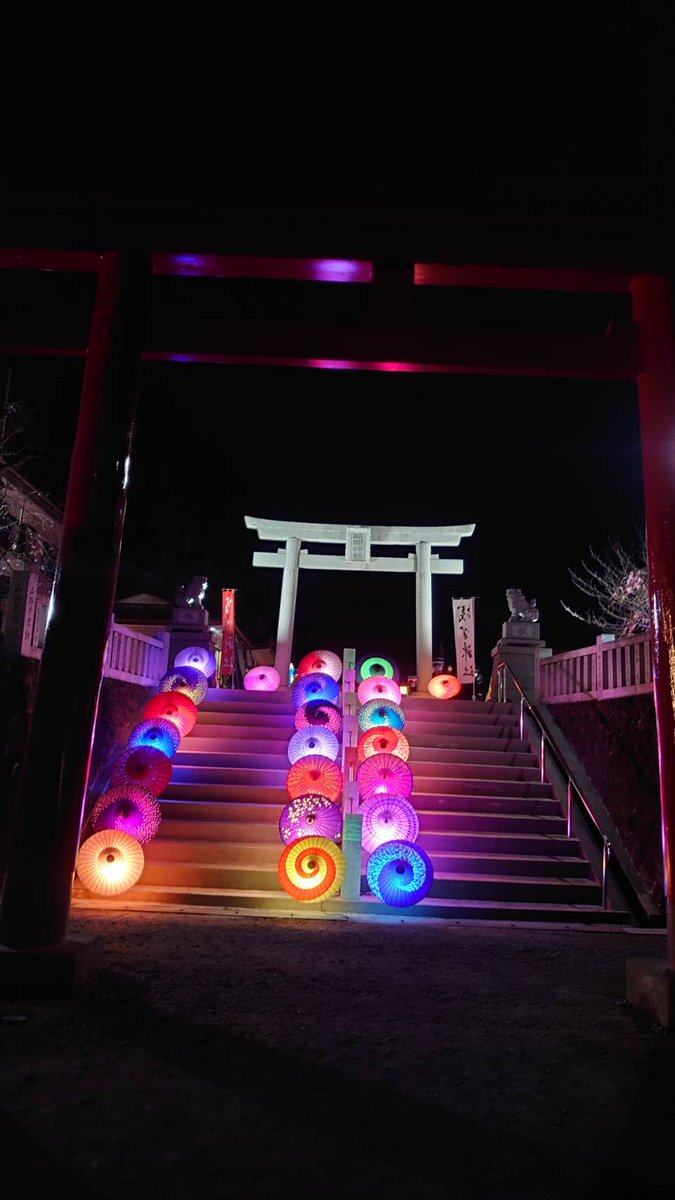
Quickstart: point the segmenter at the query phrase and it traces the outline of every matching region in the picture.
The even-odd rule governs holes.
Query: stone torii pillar
[[[354,526],[278,521],[246,516],[246,526],[256,531],[262,540],[283,541],[286,547],[273,552],[254,552],[253,566],[283,568],[275,661],[283,686],[287,681],[292,652],[293,632],[299,568],[377,572],[416,572],[416,645],[418,690],[426,690],[432,673],[433,645],[432,580],[433,574],[462,574],[463,560],[444,558],[432,553],[432,547],[458,546],[462,538],[472,535],[476,525],[418,527],[376,526]],[[302,540],[314,543],[339,543],[345,546],[344,557],[333,554],[315,554],[301,548]],[[415,550],[404,557],[371,556],[371,545],[413,546]]]
[[[286,540],[285,558],[283,570],[275,656],[275,667],[280,676],[282,687],[287,685],[291,660],[298,579],[298,566],[301,544],[299,537],[291,537]]]

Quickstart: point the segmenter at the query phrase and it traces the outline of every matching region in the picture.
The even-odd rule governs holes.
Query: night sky
[[[436,648],[454,663],[450,597],[476,595],[478,658],[484,673],[507,611],[505,588],[517,585],[540,603],[543,636],[556,651],[589,643],[595,633],[564,614],[560,600],[585,606],[568,577],[592,547],[601,551],[612,538],[634,544],[644,521],[636,387],[628,383],[147,364],[144,369],[119,594],[143,590],[170,596],[195,573],[209,575],[208,605],[217,620],[221,586],[237,587],[239,621],[255,640],[274,634],[281,573],[251,568],[257,538],[244,529],[243,515],[362,523],[477,523],[476,535],[464,543],[465,576],[434,581]],[[306,96],[289,117],[283,88],[268,97],[262,79],[254,85],[260,113],[226,123],[227,83],[220,101],[218,154],[201,93],[199,122],[175,124],[154,112],[152,129],[134,116],[139,138],[52,139],[47,111],[36,142],[7,145],[0,166],[0,201],[23,187],[43,197],[45,220],[60,194],[126,196],[151,211],[154,197],[174,206],[239,202],[365,204],[467,213],[487,227],[591,233],[595,239],[671,238],[675,199],[672,37],[655,9],[619,2],[585,6],[583,29],[548,13],[527,35],[508,39],[454,44],[442,76],[406,95],[401,118],[390,107],[396,88],[352,118],[356,93],[333,88],[332,103],[309,113]],[[414,643],[414,576],[303,573],[299,588],[296,657],[318,642],[410,656]],[[424,292],[418,317],[466,327],[579,329],[598,332],[631,318],[626,298]],[[44,450],[27,472],[58,499],[62,499],[82,372],[77,361],[16,360],[14,391],[38,405],[39,441]],[[302,288],[283,283],[254,292],[243,282],[154,281],[154,302],[227,315],[231,306],[286,320],[303,310]],[[11,322],[15,311],[61,312],[45,279],[29,297],[25,280],[0,280],[0,316]],[[359,308],[359,294],[347,286],[316,302],[325,313],[344,304],[347,319]],[[92,280],[52,280],[87,314]],[[163,153],[172,140],[191,154]]]
[[[644,521],[636,390],[630,384],[240,367],[147,364],[144,374],[130,487],[119,595],[148,591],[169,597],[195,573],[209,576],[208,606],[217,620],[220,587],[236,586],[239,622],[255,641],[274,634],[281,573],[251,568],[252,550],[264,547],[244,526],[244,514],[301,520],[425,524],[476,522],[476,533],[455,552],[466,560],[464,577],[439,577],[434,580],[435,648],[454,664],[450,597],[476,595],[478,665],[487,673],[491,649],[508,614],[504,589],[518,585],[541,606],[543,635],[554,650],[587,644],[595,633],[564,614],[560,601],[578,602],[567,568],[579,566],[590,545],[601,550],[612,537],[633,542]],[[403,662],[414,653],[414,576],[301,572],[298,600],[296,657],[316,643],[398,654]],[[29,469],[35,481],[58,497],[64,488],[82,370],[77,362],[23,360],[14,366],[14,391],[42,403],[38,418],[44,450]],[[417,430],[429,430],[420,452]]]

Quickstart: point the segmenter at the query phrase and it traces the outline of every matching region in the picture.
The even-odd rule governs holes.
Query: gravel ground
[[[411,1200],[600,1197],[648,1188],[650,1197],[673,1196],[666,1183],[675,1117],[675,1039],[633,1012],[623,1000],[626,956],[663,957],[666,943],[661,936],[464,926],[443,923],[307,921],[80,910],[72,921],[72,932],[105,937],[104,964],[75,1000],[56,1006],[0,1004],[0,1123],[4,1195],[19,1200],[56,1189],[70,1199],[157,1196],[165,1200],[280,1200],[306,1193],[322,1200],[408,1196]]]

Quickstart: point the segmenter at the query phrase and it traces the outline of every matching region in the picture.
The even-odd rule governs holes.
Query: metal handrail
[[[567,781],[567,837],[573,837],[573,792],[577,795],[591,823],[602,840],[603,845],[601,891],[602,895],[602,908],[607,909],[608,872],[611,855],[611,843],[602,829],[589,803],[574,776],[564,756],[547,732],[535,706],[530,702],[508,663],[503,661],[497,664],[498,699],[501,703],[506,701],[506,675],[507,671],[520,696],[520,710],[519,727],[520,739],[524,740],[526,710],[536,725],[540,740],[540,781],[545,783],[547,746],[551,750],[559,766],[565,774]]]

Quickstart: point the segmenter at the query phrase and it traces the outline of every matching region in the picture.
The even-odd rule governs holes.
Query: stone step
[[[548,808],[534,812],[522,811],[517,812],[498,809],[494,810],[462,807],[459,803],[455,809],[432,809],[416,807],[421,830],[433,832],[447,832],[541,834],[560,836],[566,833],[566,822],[563,816]]]
[[[238,785],[277,788],[285,786],[290,765],[286,763],[274,768],[233,766],[222,768],[198,765],[183,766],[179,763],[173,769],[171,787],[186,784],[193,784],[198,787],[209,783],[233,786]]]
[[[272,692],[256,692],[243,689],[215,688],[209,688],[201,706],[223,703],[259,703],[261,707],[274,708],[281,706],[294,707],[291,695],[291,690],[287,688],[280,688]]]
[[[198,720],[190,736],[217,736],[220,729],[227,730],[233,728],[253,728],[272,731],[287,730],[290,736],[294,730],[294,710],[288,713],[266,712],[244,712],[240,706],[233,706],[231,711],[211,711],[200,709]]]
[[[235,752],[226,751],[205,753],[199,750],[184,751],[180,749],[172,760],[173,770],[173,778],[177,779],[177,771],[182,780],[187,778],[190,770],[195,769],[195,778],[201,779],[203,771],[229,772],[234,768],[281,771],[287,774],[290,764],[287,753],[273,753],[268,750],[266,742],[261,741],[258,747],[254,750]]]
[[[261,865],[275,870],[284,846],[277,827],[275,840],[253,841],[254,828],[248,826],[248,840],[238,841],[213,841],[203,837],[195,838],[185,838],[180,841],[160,836],[144,846],[146,864],[178,862],[199,865]]]
[[[533,753],[508,751],[500,743],[498,748],[487,750],[456,749],[429,747],[419,744],[411,745],[408,761],[414,772],[417,764],[428,763],[467,764],[521,767],[537,767],[537,759]]]
[[[463,719],[456,722],[439,723],[417,718],[406,721],[403,731],[408,738],[420,745],[419,738],[423,736],[433,736],[448,739],[479,737],[492,740],[497,739],[518,739],[518,721],[505,718],[498,722],[469,722]]]
[[[246,699],[235,700],[231,699],[219,700],[204,699],[199,706],[200,717],[205,714],[223,714],[240,713],[246,715],[285,716],[294,718],[296,708],[292,702],[262,702],[258,699],[259,693],[246,692],[242,694]]]
[[[512,738],[477,737],[465,736],[459,737],[436,734],[422,734],[416,733],[410,736],[411,748],[459,751],[486,751],[491,753],[520,754],[532,755],[529,743],[516,737]]]
[[[490,779],[484,778],[461,778],[456,776],[451,778],[440,778],[436,776],[414,775],[413,795],[428,794],[476,795],[527,798],[540,797],[550,799],[553,795],[552,785],[543,783],[538,780],[532,781],[509,780],[498,777]]]
[[[468,853],[524,856],[581,857],[580,844],[576,838],[569,839],[563,834],[495,832],[441,828],[435,828],[431,819],[438,814],[427,814],[428,819],[421,823],[421,831],[418,839],[429,854],[439,853]],[[164,836],[165,825],[163,825],[159,836]]]
[[[437,779],[441,780],[474,779],[513,781],[541,785],[540,771],[537,766],[524,767],[505,764],[468,763],[462,762],[458,763],[414,761],[408,761],[415,779]]]
[[[166,790],[163,799],[230,801],[240,802],[253,801],[282,804],[288,803],[288,796],[285,787],[241,782],[216,783],[172,782]],[[280,776],[285,780],[286,772],[275,772]]]
[[[577,857],[561,857],[545,855],[522,855],[481,853],[439,852],[430,848],[425,837],[421,835],[418,843],[430,855],[436,875],[488,876],[549,877],[564,880],[582,878],[591,879],[590,865],[587,860]]]
[[[427,898],[418,904],[405,909],[388,907],[367,894],[350,902],[337,897],[323,902],[321,906],[309,905],[294,900],[279,889],[269,890],[226,889],[144,884],[140,882],[122,896],[110,899],[111,905],[169,905],[178,911],[192,907],[216,907],[238,911],[265,911],[289,918],[319,918],[323,915],[349,914],[370,920],[379,918],[411,921],[433,919],[555,923],[575,925],[595,925],[624,924],[629,921],[629,914],[621,910],[601,910],[600,905],[503,902],[488,900],[467,900]],[[76,883],[73,893],[76,905],[81,901],[101,901]]]
[[[269,806],[269,810],[262,819],[254,821],[218,821],[163,818],[156,842],[174,841],[179,844],[195,841],[211,842],[216,845],[254,842],[259,845],[267,844],[276,846],[280,845],[279,824],[280,808]]]
[[[557,798],[532,795],[505,795],[498,791],[490,792],[462,789],[457,791],[448,789],[444,792],[434,792],[421,787],[412,794],[411,801],[416,809],[443,811],[461,810],[465,811],[488,812],[534,813],[558,815],[562,812]]]
[[[282,808],[288,798],[285,792],[277,798],[266,795],[262,802],[254,800],[233,800],[222,802],[205,800],[173,798],[169,796],[163,796],[160,800],[162,815],[162,830],[166,821],[183,821],[198,824],[202,822],[217,822],[225,828],[232,823],[273,825],[276,829]]]
[[[488,873],[482,874],[435,871],[431,895],[435,897],[454,898],[576,903],[599,903],[601,896],[600,885],[588,879]],[[262,860],[244,863],[210,863],[172,860],[168,862],[160,862],[147,858],[143,873],[143,883],[177,886],[263,890],[274,890],[275,879],[279,888],[276,863],[266,862]]]
[[[430,855],[436,873],[458,875],[499,875],[539,877],[545,876],[565,879],[590,877],[590,864],[583,858],[545,855],[517,855],[452,851],[438,852],[430,847],[426,838],[420,837],[419,843]],[[275,869],[285,845],[277,834],[276,841],[261,843],[256,841],[216,842],[204,839],[186,839],[181,842],[158,837],[145,847],[146,863],[165,863],[178,862],[196,865],[241,866],[264,866]],[[364,867],[369,856],[364,851]]]
[[[429,695],[419,695],[414,693],[403,697],[402,706],[406,713],[425,712],[430,711],[434,713],[449,714],[460,712],[469,714],[474,713],[481,715],[516,715],[516,707],[510,702],[505,703],[494,701],[474,701],[460,697],[447,701],[441,701]]]
[[[220,737],[211,737],[212,727],[207,726],[207,738],[201,733],[194,734],[196,729],[182,740],[176,757],[182,754],[224,754],[255,754],[264,750],[265,754],[279,754],[286,755],[288,751],[288,742],[295,730],[270,730],[269,735],[257,727],[252,729],[228,727],[227,733]]]

